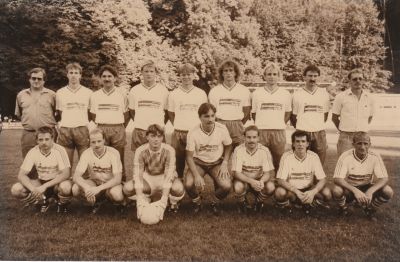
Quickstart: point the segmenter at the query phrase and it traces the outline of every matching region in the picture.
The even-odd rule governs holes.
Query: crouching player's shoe
[[[179,207],[180,206],[176,203],[177,204],[170,204],[168,211],[171,213],[178,213]]]
[[[221,214],[221,209],[220,204],[216,203],[211,203],[211,207],[212,213],[216,216],[222,215]]]
[[[262,213],[264,209],[264,203],[260,201],[257,201],[254,207],[254,211],[257,213]]]

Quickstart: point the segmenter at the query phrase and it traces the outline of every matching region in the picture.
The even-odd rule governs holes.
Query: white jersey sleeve
[[[28,153],[25,158],[20,168],[23,170],[27,172],[29,172],[31,171],[35,164],[35,152],[38,152],[32,148]]]
[[[280,161],[279,169],[277,174],[277,178],[280,179],[281,179],[286,181],[288,179],[290,171],[289,158],[289,154],[288,153],[284,153]]]
[[[88,169],[90,161],[90,153],[92,149],[90,148],[89,148],[84,151],[79,159],[78,163],[76,167],[76,171],[74,172],[78,172],[83,174]]]
[[[374,175],[378,178],[387,178],[388,176],[388,174],[386,168],[382,159],[380,155],[374,152],[373,154],[376,156],[376,161],[374,167]]]

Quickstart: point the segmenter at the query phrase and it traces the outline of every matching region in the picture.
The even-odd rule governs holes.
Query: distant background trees
[[[129,87],[138,82],[140,66],[143,60],[151,58],[157,61],[161,70],[160,78],[172,88],[177,85],[176,68],[183,61],[189,61],[197,65],[206,64],[209,68],[216,67],[225,57],[233,58],[239,62],[247,80],[258,81],[266,61],[275,61],[281,64],[286,81],[301,81],[301,71],[308,63],[316,63],[323,71],[323,80],[337,82],[339,88],[345,86],[347,72],[355,67],[363,67],[367,73],[369,90],[382,93],[391,87],[391,73],[384,68],[385,50],[384,23],[378,18],[379,10],[373,1],[343,0],[139,0],[71,0],[67,1],[47,0],[9,0],[0,2],[0,85],[2,110],[8,112],[13,106],[15,93],[28,85],[26,73],[31,67],[42,66],[48,71],[47,86],[56,90],[66,84],[64,68],[67,63],[77,61],[84,67],[83,84],[92,88],[98,88],[96,73],[100,66],[107,63],[117,66],[121,75],[120,84]]]

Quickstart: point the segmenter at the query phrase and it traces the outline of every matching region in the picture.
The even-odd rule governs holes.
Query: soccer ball
[[[154,202],[145,206],[144,206],[142,210],[140,219],[141,223],[148,225],[153,225],[159,223],[160,219],[160,208],[152,203],[154,203]]]

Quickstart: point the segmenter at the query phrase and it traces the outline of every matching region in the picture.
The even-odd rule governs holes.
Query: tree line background
[[[384,67],[385,58],[388,53],[385,44],[385,26],[382,14],[382,1],[354,0],[128,0],[71,0],[67,1],[47,0],[9,0],[0,2],[0,84],[2,115],[13,113],[15,96],[18,91],[29,86],[26,73],[30,69],[37,66],[45,67],[48,75],[45,86],[54,90],[66,85],[65,64],[76,61],[84,67],[82,83],[93,89],[98,88],[97,71],[105,63],[115,65],[120,73],[120,85],[129,87],[140,81],[140,66],[145,59],[154,59],[161,70],[160,78],[173,89],[178,83],[176,68],[185,60],[198,66],[204,63],[212,72],[224,58],[233,58],[240,64],[246,80],[259,82],[263,67],[267,61],[275,61],[280,64],[284,73],[283,79],[287,81],[302,81],[302,70],[308,63],[316,63],[322,70],[322,81],[336,82],[338,89],[347,86],[347,73],[357,66],[365,69],[367,78],[366,87],[374,92],[385,92],[392,87],[391,72]]]

